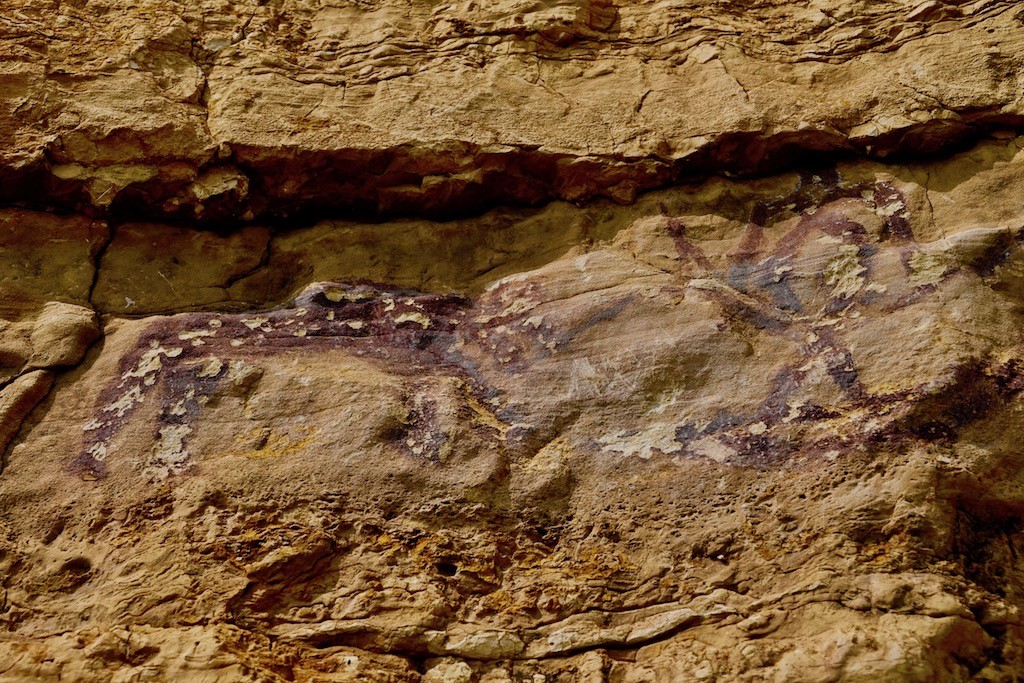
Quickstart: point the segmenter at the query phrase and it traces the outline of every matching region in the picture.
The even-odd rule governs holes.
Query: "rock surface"
[[[1024,62],[1024,16],[1015,2],[616,2],[600,0],[525,2],[153,2],[0,2],[0,681],[381,681],[434,683],[708,681],[1016,681],[1024,667],[1024,477]]]
[[[630,202],[638,191],[706,172],[764,170],[793,164],[816,153],[852,152],[877,156],[936,152],[996,128],[1024,124],[1024,39],[1019,3],[1008,1],[815,0],[802,4],[771,0],[642,2],[571,0],[436,3],[405,0],[175,0],[92,0],[54,4],[40,0],[7,0],[0,27],[0,198],[41,200],[86,211],[220,223],[345,209],[373,213],[464,214],[501,202],[535,203],[554,198],[581,200],[597,196]]]

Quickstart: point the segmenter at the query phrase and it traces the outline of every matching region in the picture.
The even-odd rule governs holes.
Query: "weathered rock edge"
[[[987,138],[1004,139],[1024,132],[1024,116],[994,112],[966,113],[962,118],[930,120],[877,136],[848,137],[836,131],[797,130],[768,134],[740,132],[721,134],[682,158],[593,155],[582,156],[521,147],[482,146],[462,141],[440,141],[427,146],[405,145],[380,150],[356,148],[329,151],[288,148],[237,147],[220,157],[194,164],[175,161],[173,174],[147,170],[145,179],[114,188],[111,199],[90,189],[95,176],[53,161],[51,153],[23,167],[0,166],[0,203],[68,211],[116,222],[153,220],[225,230],[260,221],[277,225],[326,217],[390,218],[413,215],[438,220],[472,216],[497,206],[537,206],[556,199],[580,203],[603,197],[628,205],[642,192],[696,182],[715,176],[754,177],[855,159],[901,162],[941,157],[964,150]],[[196,188],[211,181],[219,184],[211,195]]]
[[[444,6],[386,1],[350,6],[236,1],[214,9],[203,2],[100,4],[85,10],[30,1],[9,8],[0,32],[0,201],[56,206],[98,216],[197,222],[215,227],[303,214],[421,215],[436,218],[473,214],[491,206],[606,197],[628,203],[640,192],[714,174],[760,174],[805,165],[816,156],[886,158],[951,152],[993,131],[1024,131],[1024,40],[1018,3],[997,0],[969,3],[819,3],[813,8],[764,2],[718,3],[706,1],[670,10],[653,1],[623,4],[589,0],[482,8],[472,1]]]

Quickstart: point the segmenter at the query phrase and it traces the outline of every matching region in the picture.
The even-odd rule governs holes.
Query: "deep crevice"
[[[981,111],[965,114],[962,120],[934,120],[871,137],[851,138],[828,131],[788,131],[768,136],[754,132],[724,133],[683,159],[602,155],[584,156],[519,147],[515,152],[494,153],[469,142],[449,141],[426,162],[411,144],[379,151],[355,149],[334,152],[239,148],[194,168],[197,176],[216,168],[234,169],[246,176],[249,188],[245,193],[225,192],[206,201],[186,200],[189,181],[156,179],[121,188],[109,206],[96,206],[82,179],[61,180],[49,172],[54,163],[49,157],[23,169],[0,168],[0,204],[76,212],[115,223],[151,220],[226,232],[255,222],[277,227],[341,218],[372,222],[404,217],[419,217],[442,221],[475,216],[499,206],[536,207],[555,200],[584,204],[600,197],[629,205],[642,192],[701,182],[713,177],[758,178],[794,169],[853,160],[900,163],[948,157],[998,132],[1014,135],[1024,132],[1024,117]],[[155,162],[180,164],[182,160],[166,159]]]

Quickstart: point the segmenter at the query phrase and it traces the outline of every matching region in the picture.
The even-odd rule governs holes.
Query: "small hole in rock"
[[[458,570],[457,566],[451,563],[445,562],[439,562],[437,565],[437,569],[440,574],[450,577],[455,576]]]
[[[68,572],[79,575],[88,573],[91,569],[91,563],[85,558],[79,557],[66,561],[62,567],[62,571]]]

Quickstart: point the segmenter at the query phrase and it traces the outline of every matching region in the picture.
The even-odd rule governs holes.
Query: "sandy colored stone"
[[[89,293],[94,273],[95,258],[102,249],[107,237],[106,224],[80,216],[69,217],[15,208],[4,208],[0,213],[0,290],[3,296],[0,310],[5,314],[14,314],[53,300],[88,306]]]
[[[117,229],[104,253],[93,291],[92,302],[98,309],[128,315],[137,315],[230,304],[232,298],[229,291],[233,283],[260,267],[266,259],[270,236],[265,228],[252,227],[227,236],[164,225],[142,224],[121,224]]]
[[[57,302],[47,302],[35,322],[29,338],[33,354],[28,359],[29,368],[49,368],[73,366],[81,360],[89,347],[100,335],[95,314],[90,308]]]
[[[245,1],[125,2],[101,0],[82,6],[9,1],[2,32],[1,171],[7,197],[27,195],[76,207],[209,222],[339,208],[408,213],[461,214],[496,203],[606,197],[631,202],[639,191],[719,168],[746,171],[788,165],[803,152],[856,150],[873,155],[946,149],[989,129],[1022,124],[1019,8],[1005,1],[958,4],[825,0],[806,6],[768,2],[664,4],[571,0],[543,3],[315,3],[299,0],[273,5]]]
[[[0,450],[5,451],[26,418],[39,401],[43,399],[52,386],[53,375],[41,369],[16,377],[0,390]]]
[[[737,681],[1014,681],[1024,666],[1024,571],[1018,558],[1024,517],[1024,308],[1024,159],[1021,7],[1006,1],[618,2],[261,2],[229,0],[43,2],[0,0],[0,573],[0,680],[490,683]]]
[[[6,618],[20,640],[53,655],[67,673],[95,659],[121,676],[143,664],[67,648],[52,629],[132,629],[153,628],[154,652],[170,653],[174,634],[207,619],[246,639],[246,665],[271,677],[280,665],[299,677],[320,671],[331,680],[450,677],[492,681],[574,676],[584,680],[672,680],[967,679],[969,671],[1007,672],[1019,655],[1020,602],[1002,537],[988,531],[1024,511],[1013,452],[1019,433],[1019,316],[1012,277],[1023,220],[972,226],[938,237],[918,166],[845,165],[834,170],[748,182],[723,180],[650,194],[628,208],[610,204],[495,213],[480,220],[480,250],[454,265],[445,249],[416,248],[433,240],[427,221],[330,228],[324,222],[273,236],[262,264],[243,274],[231,291],[286,304],[239,311],[225,299],[203,304],[209,286],[255,256],[244,235],[220,236],[180,229],[126,232],[106,248],[99,280],[138,290],[162,315],[103,318],[103,343],[82,367],[62,376],[9,454],[0,492],[26,512],[7,519],[11,564]],[[141,264],[166,258],[180,254],[173,300]],[[210,672],[239,656],[217,636],[191,666]],[[1021,161],[1014,155],[981,173],[1012,180]],[[350,254],[342,245],[376,230],[385,238]],[[546,225],[563,226],[547,251],[531,239]],[[470,222],[435,226],[472,245]],[[153,654],[152,675],[172,678],[178,666]],[[376,266],[359,259],[380,243],[395,245]],[[264,643],[266,637],[290,653],[283,665]],[[950,175],[956,158],[927,168]],[[418,674],[417,657],[436,662]]]

